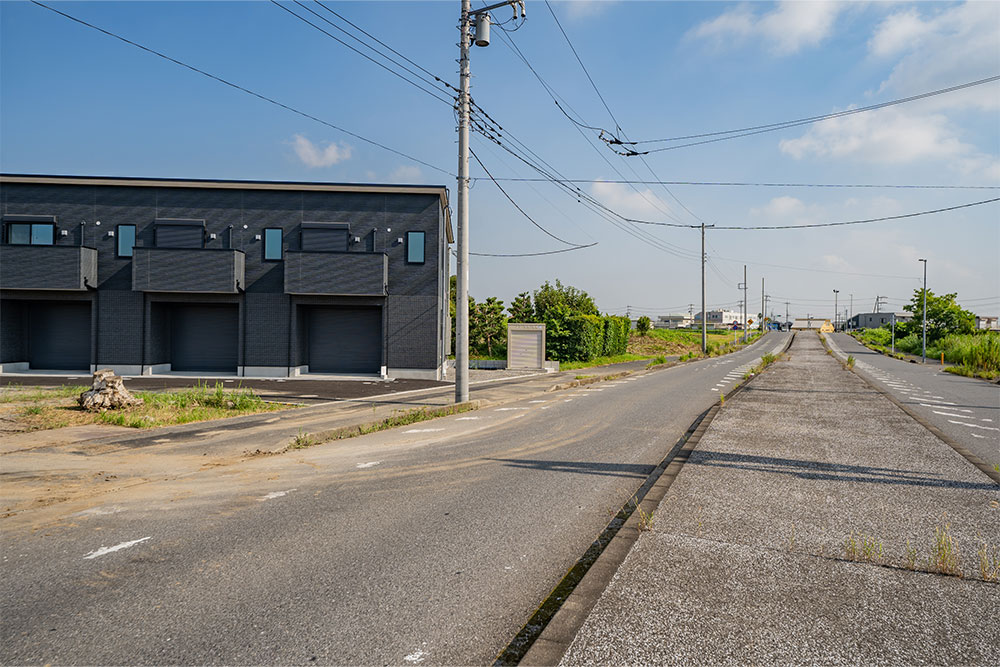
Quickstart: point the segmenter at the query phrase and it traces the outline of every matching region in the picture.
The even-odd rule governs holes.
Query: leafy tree
[[[522,292],[516,296],[509,306],[508,311],[510,314],[510,321],[516,323],[528,323],[534,321],[535,317],[534,307],[532,303],[531,296],[528,292]]]
[[[599,315],[598,310],[594,301],[587,293],[572,286],[565,286],[557,279],[554,286],[547,281],[540,288],[534,292],[535,316],[538,321],[546,321],[549,311],[557,306],[563,306],[573,315]]]
[[[456,312],[457,276],[455,275],[450,276],[449,305],[449,309],[451,321],[451,348],[452,354],[456,354]]]
[[[476,303],[475,299],[470,294],[468,298],[469,308],[469,353],[474,354],[483,347],[483,337],[484,322],[480,311],[482,306]]]
[[[495,352],[499,354],[500,350],[506,348],[507,320],[504,311],[504,302],[494,297],[490,297],[483,303],[479,304],[477,308],[478,332],[481,345],[479,349],[480,353],[485,352],[486,356],[493,357]]]
[[[934,295],[933,291],[927,290],[927,342],[936,341],[949,334],[968,334],[974,331],[975,316],[972,312],[962,309],[955,301],[957,293],[946,294],[941,296]],[[923,289],[915,289],[911,303],[904,306],[903,309],[914,314],[913,320],[901,326],[904,335],[915,334],[921,337],[924,318]]]
[[[650,331],[651,327],[651,319],[647,316],[643,316],[638,319],[636,326],[637,333],[644,336]]]

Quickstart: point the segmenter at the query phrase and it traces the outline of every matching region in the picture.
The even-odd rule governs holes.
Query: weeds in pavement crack
[[[982,540],[977,552],[980,574],[983,581],[992,582],[997,583],[1000,579],[1000,548],[994,547],[991,549],[985,540]]]
[[[959,550],[956,542],[950,533],[950,524],[946,523],[943,529],[939,526],[935,526],[935,538],[932,548],[932,554],[928,560],[928,568],[931,572],[962,577],[962,573]]]
[[[638,517],[637,528],[638,532],[644,532],[652,530],[653,520],[653,512],[645,512],[640,506],[638,501],[634,495],[632,501],[634,506],[634,510]]]

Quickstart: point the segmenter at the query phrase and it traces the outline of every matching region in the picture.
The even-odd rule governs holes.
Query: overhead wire
[[[507,192],[499,183],[492,179],[492,175],[488,169],[479,158],[475,151],[470,149],[470,152],[479,165],[491,179],[501,192],[516,209],[537,228],[550,237],[567,245],[572,246],[578,249],[597,245],[597,242],[585,245],[574,243],[566,240],[554,234],[541,225],[528,214],[524,210]]]
[[[919,100],[993,82],[1000,80],[1000,74],[990,77],[912,96],[858,108],[805,118],[738,129],[640,141],[622,141],[616,137],[608,138],[601,137],[616,153],[629,157],[724,141],[737,138],[756,135],[871,111]],[[680,141],[703,137],[713,137],[699,141],[639,151],[629,147],[623,151],[614,150],[615,146],[634,146],[642,144]]]
[[[182,61],[79,18],[35,0],[30,0],[33,4],[96,31],[206,77],[234,89],[313,121],[369,144],[437,171],[455,177],[454,173],[374,140],[368,138],[274,99]]]
[[[411,79],[349,44],[307,18],[293,11],[276,0],[269,0],[272,4],[317,30],[388,72],[432,97],[450,106],[454,106],[454,99],[443,97],[439,94],[428,89]],[[311,13],[321,20],[346,33],[347,32],[298,0],[292,0],[295,4]],[[441,92],[436,86],[434,90]]]
[[[589,179],[566,179],[565,182],[576,184],[606,183],[611,184],[626,184],[655,185],[659,184],[691,186],[727,186],[801,188],[867,188],[878,189],[882,188],[915,189],[998,190],[1000,186],[990,185],[951,185],[929,184],[841,184],[807,183],[753,182],[699,181],[663,181],[641,180]],[[550,179],[530,177],[501,177],[496,180],[507,182],[546,182]]]

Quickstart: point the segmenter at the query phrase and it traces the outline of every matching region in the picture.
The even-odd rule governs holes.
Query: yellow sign
[[[754,320],[751,318],[752,319],[748,319],[748,324],[753,324]]]

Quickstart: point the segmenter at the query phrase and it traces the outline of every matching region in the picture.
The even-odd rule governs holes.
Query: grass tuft
[[[932,554],[928,560],[928,570],[942,574],[961,577],[962,573],[959,550],[956,542],[950,533],[950,524],[946,523],[943,529],[939,526],[935,526],[935,538],[932,547]]]

